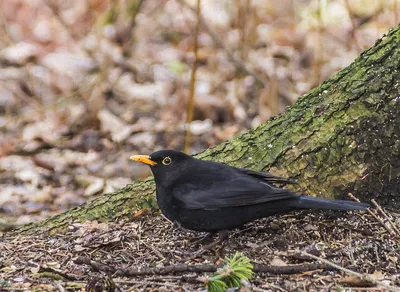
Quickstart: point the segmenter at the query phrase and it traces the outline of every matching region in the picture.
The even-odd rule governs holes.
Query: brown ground
[[[330,290],[345,291],[379,291],[400,290],[400,242],[398,237],[391,236],[383,226],[367,213],[344,214],[332,212],[317,213],[304,211],[260,220],[233,231],[223,253],[211,251],[193,260],[186,261],[187,265],[213,265],[221,262],[219,258],[237,251],[241,251],[254,262],[270,267],[271,273],[256,273],[246,291],[291,291],[325,291]],[[98,278],[105,279],[107,266],[119,271],[108,275],[121,291],[156,291],[205,290],[201,278],[212,274],[198,273],[191,273],[126,277],[122,274],[137,268],[152,267],[164,267],[179,263],[187,257],[187,253],[197,251],[201,245],[193,243],[203,234],[174,229],[162,215],[146,213],[134,216],[132,222],[73,224],[66,234],[53,236],[16,236],[12,234],[5,234],[0,240],[0,290],[9,290],[82,291],[88,282]],[[357,272],[370,274],[378,286],[367,288],[368,284],[358,280],[344,272],[328,268],[316,269],[309,264],[317,262],[300,255],[297,250],[303,250]],[[312,267],[310,271],[287,274],[279,272],[283,267],[296,264],[305,267]],[[73,262],[79,255],[105,265],[99,265],[103,272],[95,271],[95,264],[90,266]],[[400,218],[399,214],[390,214],[396,222]],[[352,284],[359,287],[347,290]]]

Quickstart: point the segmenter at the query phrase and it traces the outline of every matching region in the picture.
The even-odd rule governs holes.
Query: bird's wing
[[[232,167],[235,169],[239,172],[249,175],[258,179],[261,179],[269,183],[284,185],[289,184],[297,184],[296,182],[287,178],[276,176],[273,175],[268,173],[255,171],[248,169],[244,168]]]
[[[234,207],[258,204],[268,202],[292,198],[299,196],[298,194],[290,191],[272,186],[261,180],[245,175],[240,175],[223,182],[213,183],[212,182],[206,187],[197,188],[195,187],[179,198],[184,207],[190,209],[218,209],[228,207]]]

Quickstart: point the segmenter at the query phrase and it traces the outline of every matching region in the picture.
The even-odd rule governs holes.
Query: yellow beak
[[[148,165],[153,166],[157,165],[157,162],[154,161],[150,159],[150,157],[146,155],[134,155],[130,157],[131,160],[143,163]]]

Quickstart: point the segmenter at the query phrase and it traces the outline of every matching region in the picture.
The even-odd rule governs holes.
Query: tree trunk
[[[299,182],[299,186],[292,186],[296,191],[318,196],[340,198],[351,192],[363,200],[375,198],[383,204],[390,207],[400,207],[399,193],[400,189],[400,98],[399,93],[400,65],[400,26],[390,31],[388,35],[377,41],[373,47],[364,52],[350,65],[301,98],[281,115],[256,128],[195,156],[199,158],[220,161],[231,165],[270,172],[273,174],[292,178]],[[151,178],[136,182],[114,193],[110,193],[76,208],[38,223],[27,225],[21,228],[19,232],[27,233],[42,232],[60,232],[72,222],[90,220],[108,221],[120,217],[128,217],[136,210],[147,207],[156,207],[154,182]]]

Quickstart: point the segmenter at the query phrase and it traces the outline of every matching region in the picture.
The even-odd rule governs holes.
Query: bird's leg
[[[176,220],[172,222],[172,227],[171,225],[170,231],[175,231],[173,230],[180,231],[184,231],[183,226],[182,228],[181,224],[177,221]]]
[[[228,239],[229,238],[229,234],[228,230],[222,230],[218,232],[218,239],[213,242],[209,244],[202,248],[205,250],[209,250],[216,246],[217,245],[222,243]]]
[[[205,236],[201,236],[201,237],[194,238],[194,242],[191,243],[192,246],[196,246],[200,243],[204,241],[212,238],[213,234],[214,233],[207,233]]]
[[[213,242],[205,246],[201,249],[196,252],[195,252],[188,258],[184,260],[188,260],[196,258],[201,255],[202,255],[207,251],[213,248],[217,245],[222,243],[228,239],[229,238],[229,234],[228,230],[222,230],[218,232],[219,238]]]

